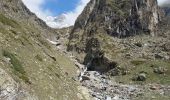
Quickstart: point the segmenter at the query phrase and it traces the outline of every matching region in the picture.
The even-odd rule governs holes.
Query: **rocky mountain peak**
[[[155,32],[158,22],[161,20],[159,7],[158,6],[157,0],[91,0],[91,1],[87,6],[81,15],[80,15],[75,24],[75,26],[73,30],[73,33],[80,29],[91,31],[97,27],[97,31],[98,30],[100,26],[101,31],[102,30],[106,33],[113,36],[121,37],[125,37],[134,35],[139,34],[142,32],[153,34]]]

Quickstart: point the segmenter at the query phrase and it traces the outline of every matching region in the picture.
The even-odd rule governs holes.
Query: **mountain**
[[[99,42],[100,42],[104,43],[106,39],[105,40],[105,36],[109,37],[109,35],[114,37],[123,38],[131,36],[134,36],[138,34],[145,34],[156,35],[156,32],[158,24],[162,19],[163,14],[159,7],[158,6],[157,1],[153,0],[148,1],[142,0],[92,0],[86,7],[84,11],[82,13],[78,18],[71,33],[69,38],[70,42],[68,48],[68,50],[74,50],[78,52],[86,52],[84,53],[93,52],[93,51],[90,50],[93,48],[98,50],[94,52],[99,52],[97,51],[101,48]],[[101,53],[100,50],[99,53]]]
[[[156,87],[154,84],[157,84],[169,87],[169,75],[170,65],[169,58],[170,60],[169,43],[170,43],[169,38],[170,31],[168,27],[169,27],[169,20],[166,16],[165,10],[158,6],[157,0],[91,0],[85,8],[81,15],[77,19],[68,39],[70,40],[67,46],[67,50],[75,55],[80,63],[84,64],[88,68],[85,71],[84,77],[90,78],[89,81],[85,79],[82,84],[90,89],[91,93],[95,97],[100,99],[105,100],[104,98],[111,98],[106,96],[108,95],[112,98],[119,98],[115,100],[118,100],[124,98],[123,100],[148,100],[152,98],[151,95],[154,97],[163,99],[168,100],[170,97],[166,95],[161,96],[160,94],[155,92],[148,88],[150,84],[154,85]],[[146,89],[141,89],[145,93],[142,93],[142,98],[140,95],[139,97],[127,95],[121,95],[125,92],[122,93],[120,87],[123,88],[120,84],[133,84]],[[119,84],[118,89],[119,90],[118,97],[114,97],[115,94],[110,91],[112,90],[118,91],[112,87],[116,84]],[[105,86],[100,87],[101,83]],[[108,82],[102,82],[106,79]],[[93,76],[97,78],[93,80]],[[94,80],[102,80],[98,82]],[[112,81],[110,85],[108,81]],[[107,89],[102,91],[102,88]],[[105,76],[112,76],[107,78]],[[126,86],[129,88],[132,86]],[[98,91],[98,94],[95,92]],[[98,73],[100,74],[98,77]],[[101,90],[100,92],[97,90]],[[161,73],[160,75],[159,70]]]
[[[21,0],[0,0],[0,100],[152,100],[170,100],[170,51],[170,23],[168,6],[159,7],[156,0],[91,0],[77,19],[74,26],[60,29],[54,29],[49,27],[23,4]],[[65,14],[54,18],[49,16],[49,21],[63,22]]]
[[[160,11],[158,5],[157,6],[157,1],[153,0],[147,1],[147,2],[143,0],[126,0],[128,1],[122,0],[93,0],[95,1],[91,1],[85,9],[82,15],[80,15],[80,16],[76,22],[75,27],[73,31],[83,28],[87,29],[90,24],[92,28],[94,28],[99,26],[101,25],[106,27],[101,27],[107,34],[119,37],[124,37],[131,36],[137,34],[139,34],[139,31],[147,32],[151,34],[152,33],[153,33],[158,23],[161,19]]]
[[[0,0],[0,100],[56,100],[56,98],[59,100],[79,100],[82,98],[81,93],[78,89],[79,84],[72,79],[76,74],[77,68],[72,60],[67,56],[63,53],[58,50],[55,45],[52,45],[50,41],[56,41],[58,36],[55,30],[50,28],[40,19],[33,13],[28,10],[21,0]]]

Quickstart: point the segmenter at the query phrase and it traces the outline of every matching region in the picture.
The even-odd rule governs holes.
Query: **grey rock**
[[[90,77],[86,76],[83,75],[82,77],[82,81],[86,80],[90,80]]]
[[[154,73],[161,74],[163,74],[168,70],[164,67],[157,67],[159,68],[154,68]]]
[[[145,81],[146,79],[147,78],[145,73],[140,73],[137,78],[138,81]]]

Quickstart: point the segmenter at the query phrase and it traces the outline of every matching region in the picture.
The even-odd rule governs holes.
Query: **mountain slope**
[[[164,15],[158,6],[157,1],[153,0],[148,1],[142,0],[127,0],[129,1],[121,0],[90,0],[92,1],[88,4],[83,12],[78,18],[70,35],[69,39],[70,41],[68,46],[68,50],[71,51],[75,51],[79,53],[88,53],[92,54],[97,53],[96,56],[99,53],[103,54],[102,51],[106,47],[112,47],[112,40],[110,36],[121,38],[125,37],[134,36],[138,34],[142,35],[143,34],[151,34],[152,36],[156,35],[158,24],[162,19],[163,15]],[[90,58],[85,57],[89,60]]]
[[[157,99],[155,100],[165,99],[163,100],[168,100],[170,97],[166,93],[168,92],[163,90],[164,95],[162,95],[155,90],[149,89],[150,85],[157,87],[155,84],[158,84],[163,86],[169,88],[170,82],[169,72],[170,68],[170,61],[169,63],[170,55],[169,47],[170,39],[169,20],[164,13],[164,12],[158,5],[156,0],[91,0],[82,13],[78,18],[70,34],[68,43],[67,50],[73,53],[81,63],[85,64],[86,68],[84,76],[90,78],[89,80],[85,80],[81,83],[94,92],[90,93],[97,98],[103,99],[108,95],[115,99],[117,94],[110,92],[119,86],[118,96],[120,96],[118,100],[123,98],[126,100],[126,95],[119,91],[123,88],[120,88],[122,84],[126,86],[130,84],[130,85],[142,87],[143,92],[141,96],[137,97],[133,95],[134,96],[127,97],[131,100],[148,100],[152,99],[151,95]],[[100,81],[96,81],[90,76],[98,77]],[[110,85],[108,81],[111,81],[113,84]],[[102,83],[104,86],[99,87]],[[113,86],[115,81],[116,86]],[[110,78],[106,78],[107,75]],[[95,92],[97,91],[99,95]],[[131,86],[128,87],[131,88]]]
[[[26,8],[23,4],[21,0],[1,0],[0,3],[0,99],[3,100],[50,100],[56,100],[56,98],[59,100],[63,100],[67,99],[76,100],[82,95],[78,90],[78,84],[72,80],[72,77],[75,76],[76,68],[73,62],[66,56],[62,53],[56,49],[56,47],[48,42],[47,39],[55,41],[57,36],[56,33],[54,36],[54,30],[48,27],[43,21],[38,18]]]

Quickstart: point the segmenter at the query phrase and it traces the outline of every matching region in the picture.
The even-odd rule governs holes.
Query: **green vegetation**
[[[137,61],[133,61],[133,62],[135,65],[135,67],[129,67],[128,70],[129,68],[129,73],[127,75],[121,76],[116,76],[116,81],[125,83],[130,84],[128,83],[140,84],[151,83],[166,84],[170,84],[170,62],[166,61],[158,60],[150,61],[146,61],[144,62],[136,60]],[[132,81],[132,78],[138,74],[139,73],[141,72],[143,72],[147,73],[147,76],[146,81],[140,82]],[[158,74],[154,72],[154,68],[159,66],[164,68],[167,69],[167,73],[166,71],[165,74]]]
[[[11,27],[15,28],[19,28],[20,27],[18,23],[15,21],[6,17],[2,14],[0,14],[0,22],[4,24],[5,25],[11,26]]]
[[[71,78],[72,76],[76,74],[76,67],[72,61],[61,53],[61,52],[54,50],[50,44],[43,35],[43,33],[48,33],[45,35],[50,36],[47,34],[52,34],[52,30],[47,30],[50,28],[41,27],[36,21],[31,19],[28,21],[29,20],[24,20],[25,16],[22,16],[23,13],[20,8],[16,14],[14,10],[15,9],[16,9],[21,5],[18,5],[18,2],[14,2],[8,3],[12,0],[3,0],[2,3],[4,6],[4,3],[10,7],[9,9],[10,10],[3,13],[0,13],[0,48],[1,46],[0,55],[0,68],[4,69],[9,75],[12,79],[18,83],[23,83],[18,85],[22,86],[20,87],[28,88],[28,92],[32,93],[33,90],[33,96],[34,95],[38,96],[36,97],[41,100],[44,99],[48,100],[50,97],[55,98],[62,100],[66,94],[70,99],[75,100],[77,97],[76,93],[77,94],[78,92],[76,82],[74,82]],[[65,77],[64,71],[65,72],[69,73],[69,77]],[[34,84],[29,88],[28,84],[30,84],[30,82]],[[55,62],[51,57],[56,58]],[[23,19],[22,20],[17,17],[18,16]],[[23,84],[24,81],[27,85]],[[72,91],[67,91],[67,90],[71,90]],[[19,12],[21,11],[22,13]],[[67,84],[69,85],[64,85]],[[26,91],[27,93],[27,88]]]
[[[14,72],[18,77],[26,82],[29,82],[29,80],[23,67],[21,63],[16,57],[15,55],[5,50],[3,50],[3,56],[8,57],[6,58],[10,58],[10,61],[12,65],[12,70],[13,68]]]

